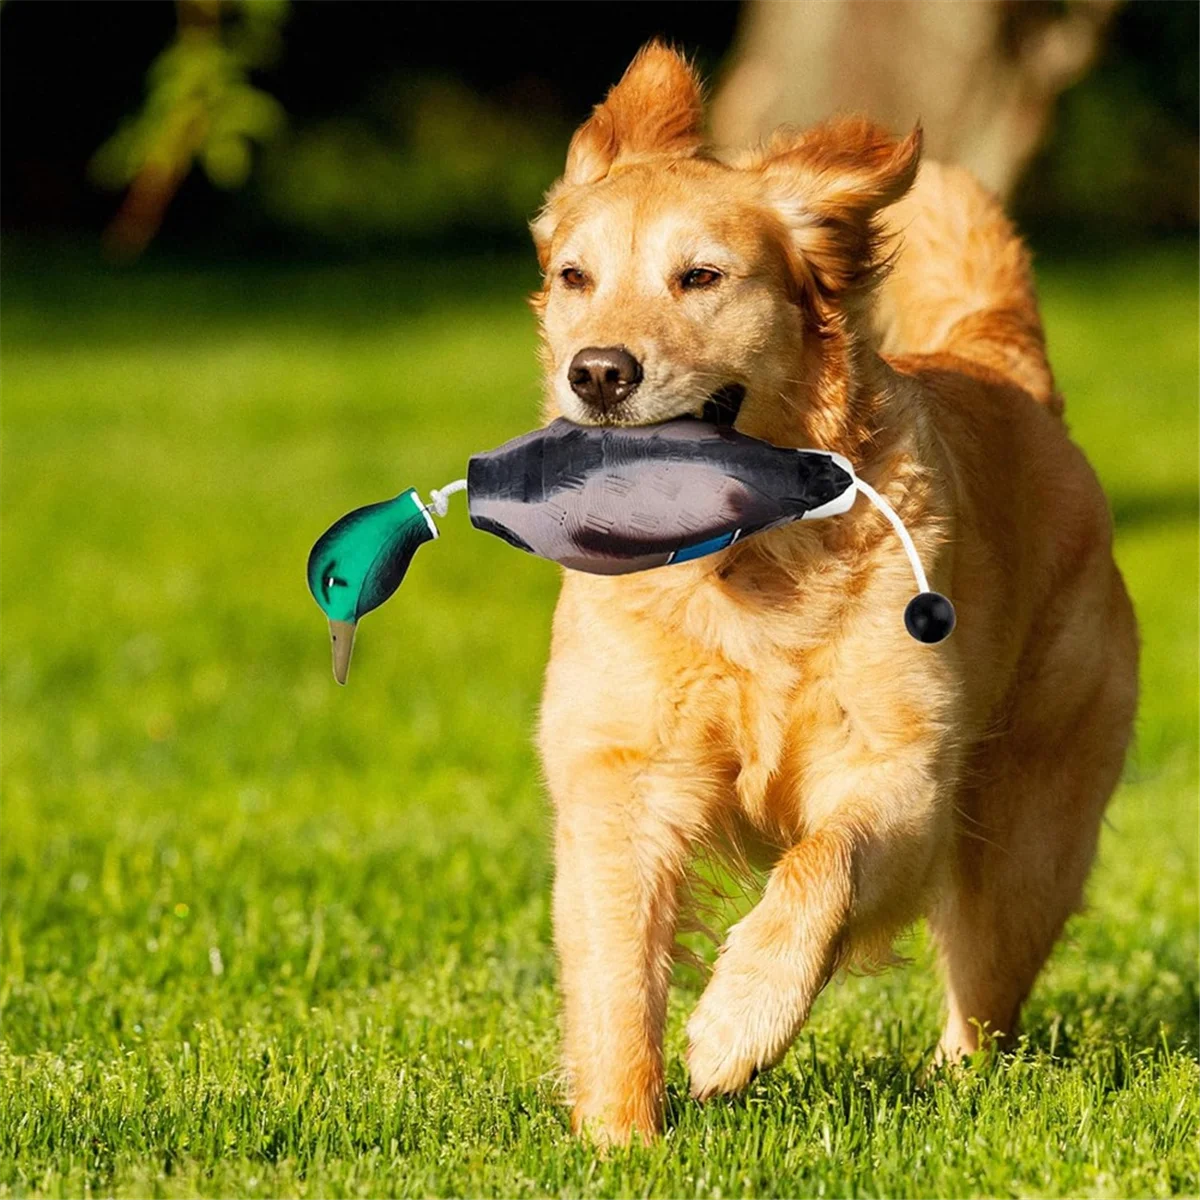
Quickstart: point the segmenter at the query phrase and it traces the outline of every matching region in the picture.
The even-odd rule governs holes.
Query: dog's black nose
[[[642,368],[638,360],[622,347],[597,348],[591,347],[579,351],[572,360],[568,370],[568,379],[573,391],[587,404],[602,410],[610,408],[624,400],[636,387],[642,378]]]

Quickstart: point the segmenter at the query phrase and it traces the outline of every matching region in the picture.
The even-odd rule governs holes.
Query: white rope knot
[[[448,513],[450,497],[458,492],[465,491],[467,487],[467,480],[464,478],[453,481],[442,488],[431,490],[428,508],[439,518],[444,518]]]

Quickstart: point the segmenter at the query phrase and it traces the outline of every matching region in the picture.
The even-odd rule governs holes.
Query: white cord
[[[901,519],[888,503],[872,486],[855,476],[854,487],[869,500],[889,521],[898,535],[904,547],[920,592],[924,593],[930,590],[928,581],[911,537]]]
[[[452,482],[439,489],[433,489],[430,494],[430,502],[428,506],[437,517],[444,518],[448,512],[450,497],[454,494],[466,490],[468,483],[467,479],[463,478]]]

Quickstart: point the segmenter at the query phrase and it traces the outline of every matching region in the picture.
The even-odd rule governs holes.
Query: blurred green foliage
[[[469,227],[477,230],[520,229],[537,209],[548,183],[559,174],[568,126],[553,116],[534,117],[490,100],[450,76],[395,75],[365,97],[357,112],[332,116],[295,129],[275,143],[264,157],[259,189],[266,210],[283,223],[338,240],[394,234],[434,236]]]
[[[128,186],[148,164],[158,165],[172,174],[187,172],[195,159],[216,186],[228,188],[244,185],[251,167],[250,147],[252,142],[264,142],[282,129],[285,114],[276,100],[247,80],[250,70],[268,64],[278,52],[280,27],[288,9],[288,0],[234,0],[234,16],[222,24],[218,12],[205,21],[182,21],[177,39],[151,64],[148,74],[144,108],[123,122],[112,138],[98,150],[93,161],[94,179],[106,187]]]
[[[143,108],[123,122],[90,163],[93,180],[110,188],[130,188],[129,197],[113,228],[115,240],[125,249],[136,252],[153,236],[176,189],[196,163],[215,186],[226,189],[243,186],[250,174],[252,144],[268,142],[284,125],[284,111],[275,99],[249,81],[250,71],[267,65],[279,51],[279,30],[288,10],[288,0],[177,0],[179,26],[176,38],[149,66]]]

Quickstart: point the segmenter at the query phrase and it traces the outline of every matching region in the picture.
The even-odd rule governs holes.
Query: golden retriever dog
[[[995,200],[964,171],[920,162],[920,129],[896,140],[863,118],[839,119],[722,160],[703,145],[701,89],[686,60],[657,42],[646,47],[571,142],[565,168],[532,228],[545,282],[533,302],[541,323],[548,414],[583,423],[643,424],[708,411],[775,445],[829,449],[845,455],[906,521],[936,589],[954,599],[959,621],[952,638],[934,647],[911,639],[902,618],[914,584],[901,545],[879,512],[861,502],[844,516],[771,530],[705,559],[616,579],[566,572],[555,617],[538,740],[557,821],[554,915],[574,1127],[606,1143],[652,1136],[662,1125],[664,1023],[682,893],[696,849],[718,844],[757,848],[772,869],[759,903],[731,929],[687,1028],[691,1091],[700,1099],[735,1091],[783,1056],[830,976],[845,964],[886,962],[894,936],[924,915],[940,951],[949,1005],[939,1055],[950,1060],[978,1049],[981,1031],[1013,1038],[1020,1006],[1083,891],[1105,806],[1121,772],[1136,704],[1137,635],[1130,603],[1111,553],[1111,519],[1096,477],[1068,435],[1046,354],[1027,253]]]

